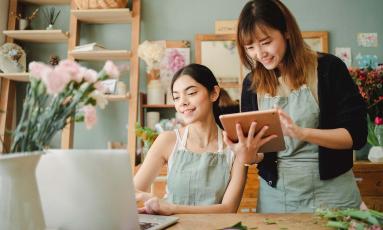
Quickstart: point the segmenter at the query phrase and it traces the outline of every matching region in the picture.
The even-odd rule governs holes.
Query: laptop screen
[[[138,218],[135,197],[135,190],[133,184],[129,155],[126,150],[47,150],[47,154],[42,157],[36,169],[36,175],[46,224],[48,228],[54,228],[79,230],[90,229],[96,230],[100,229],[139,229],[138,224]]]

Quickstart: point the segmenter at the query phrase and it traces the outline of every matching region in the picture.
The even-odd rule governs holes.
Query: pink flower
[[[83,76],[84,80],[90,83],[93,83],[97,81],[97,77],[98,73],[94,70],[92,69],[88,69],[84,67],[81,67],[80,70],[81,75]]]
[[[87,105],[83,107],[82,110],[84,113],[84,119],[85,125],[87,129],[91,129],[96,123],[97,119],[96,114],[96,110],[94,106]]]
[[[41,80],[42,75],[47,72],[51,72],[52,71],[52,67],[43,63],[39,62],[31,62],[29,65],[29,71],[32,77],[39,80],[40,78]]]
[[[82,81],[83,77],[80,70],[80,66],[77,62],[70,60],[62,60],[64,61],[60,61],[59,65],[54,68],[58,69],[60,71],[66,72],[70,75],[71,79],[79,83]]]
[[[376,125],[383,125],[383,118],[376,116],[374,122]]]
[[[107,88],[100,82],[96,82],[94,85],[95,89],[99,91],[104,94],[107,92]]]
[[[110,78],[114,78],[116,79],[120,76],[120,72],[118,68],[112,61],[108,60],[105,64],[103,68],[103,69],[107,74]]]
[[[185,60],[181,53],[179,53],[179,51],[175,49],[174,50],[173,49],[169,55],[168,63],[167,68],[171,70],[174,73],[183,67],[184,67],[185,63]]]
[[[41,77],[42,80],[47,89],[48,94],[54,95],[60,93],[66,86],[71,79],[71,77],[67,72],[63,71],[58,68],[54,68],[53,70],[48,71],[44,71]]]

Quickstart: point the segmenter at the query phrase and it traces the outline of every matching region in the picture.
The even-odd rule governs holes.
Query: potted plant
[[[74,61],[64,60],[55,67],[41,63],[33,62],[29,64],[30,80],[23,106],[21,117],[16,128],[12,134],[12,143],[10,153],[0,156],[0,181],[3,182],[0,187],[0,229],[45,229],[34,171],[43,149],[48,147],[52,137],[66,126],[69,118],[75,117],[77,121],[84,121],[87,128],[91,128],[96,122],[95,105],[104,108],[107,102],[104,96],[101,81],[110,78],[118,78],[119,70],[111,61],[107,61],[104,67],[99,73],[81,66]]]
[[[57,10],[53,7],[52,7],[44,10],[43,11],[45,18],[47,21],[48,27],[47,25],[46,30],[52,30],[55,28],[53,27],[57,19],[61,12],[61,10],[55,11]]]
[[[383,66],[379,66],[373,69],[370,65],[365,68],[350,69],[350,73],[359,89],[360,93],[366,102],[368,107],[368,115],[367,119],[368,125],[368,137],[367,141],[372,147],[369,153],[369,159],[373,161],[383,161]]]
[[[30,25],[30,21],[36,17],[39,9],[38,8],[33,11],[33,13],[29,16],[22,17],[21,13],[20,13],[16,15],[15,16],[17,20],[18,18],[19,22],[19,30],[23,30],[28,29],[29,25]],[[14,14],[13,12],[10,14]]]

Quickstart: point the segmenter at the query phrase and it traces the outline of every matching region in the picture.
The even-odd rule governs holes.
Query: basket
[[[118,8],[125,8],[125,7],[127,4],[127,0],[74,0],[75,4],[78,9],[99,9]]]

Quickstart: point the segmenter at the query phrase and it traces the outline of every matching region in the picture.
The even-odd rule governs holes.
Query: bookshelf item
[[[76,52],[83,51],[90,51],[105,50],[105,47],[99,44],[94,42],[95,43],[91,43],[82,45],[75,46],[74,50],[72,51],[78,51]]]

